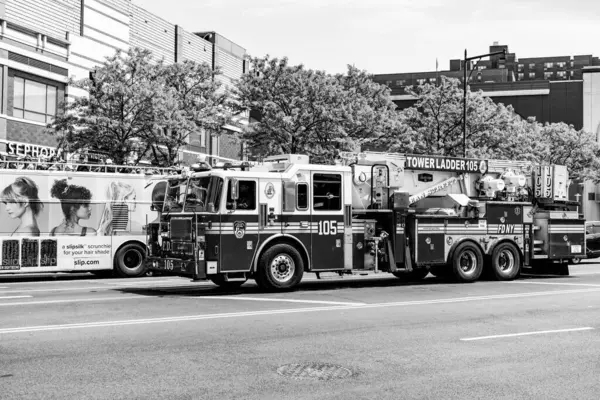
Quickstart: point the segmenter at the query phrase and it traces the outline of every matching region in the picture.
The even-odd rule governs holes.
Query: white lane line
[[[564,282],[566,283],[556,282],[547,282],[527,281],[511,281],[505,283],[518,284],[529,284],[544,285],[565,286],[571,286],[592,287],[599,287],[600,289],[600,284],[590,284],[576,283],[572,283]]]
[[[73,299],[56,300],[42,301],[14,302],[8,303],[0,303],[0,307],[9,306],[37,305],[68,303],[91,302],[113,301],[116,300],[143,299],[139,296],[122,296],[120,297],[101,297],[95,298]],[[20,296],[23,297],[33,297],[31,296]]]
[[[4,296],[0,297],[0,300],[11,299],[31,298],[34,296],[26,295],[22,295],[20,296]]]
[[[241,300],[265,302],[285,302],[296,303],[319,304],[342,305],[364,306],[367,303],[357,302],[341,302],[329,301],[307,300],[292,299],[272,298],[259,298],[251,297],[229,296],[198,296],[194,297],[187,297],[190,299],[199,299],[208,300],[212,299],[235,300]]]
[[[0,335],[4,334],[60,330],[133,325],[180,322],[256,316],[302,313],[325,311],[360,310],[390,307],[397,307],[418,305],[446,304],[487,300],[497,300],[509,298],[518,298],[579,293],[599,292],[600,289],[581,289],[575,290],[549,291],[517,294],[467,297],[461,298],[436,299],[430,300],[370,304],[355,306],[335,306],[289,309],[279,309],[259,311],[194,315],[160,318],[125,320],[102,321],[82,323],[6,328],[0,330]]]
[[[8,287],[0,287],[0,289],[8,289]]]
[[[564,329],[556,330],[537,331],[531,332],[526,332],[510,334],[495,335],[476,337],[464,338],[459,339],[462,341],[474,341],[491,339],[502,338],[507,338],[523,336],[538,335],[545,334],[560,333],[569,332],[586,331],[596,329],[592,327],[583,327],[581,328]]]

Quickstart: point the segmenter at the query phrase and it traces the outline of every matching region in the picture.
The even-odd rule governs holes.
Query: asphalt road
[[[285,293],[262,293],[250,282],[234,293],[222,292],[209,283],[195,283],[177,277],[155,277],[135,279],[96,279],[86,275],[54,275],[49,278],[0,278],[0,399],[597,399],[600,388],[600,264],[585,262],[572,268],[570,277],[526,277],[514,282],[483,281],[472,284],[454,284],[429,277],[419,284],[406,284],[386,275],[315,281],[309,276],[296,291]]]

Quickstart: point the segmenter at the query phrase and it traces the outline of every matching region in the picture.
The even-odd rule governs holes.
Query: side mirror
[[[239,198],[239,183],[238,179],[234,178],[232,178],[230,182],[231,182],[231,199],[235,201],[237,201]]]

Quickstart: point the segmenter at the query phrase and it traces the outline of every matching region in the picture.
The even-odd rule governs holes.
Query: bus
[[[147,253],[145,225],[158,217],[143,196],[145,189],[153,184],[152,176],[176,173],[173,168],[167,168],[65,163],[53,163],[16,160],[0,162],[0,269],[0,275],[11,274],[66,272],[91,272],[103,276],[137,277],[146,274],[145,259]]]

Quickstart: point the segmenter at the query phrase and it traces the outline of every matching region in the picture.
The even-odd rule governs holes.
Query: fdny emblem
[[[244,237],[246,228],[246,222],[242,221],[235,221],[233,227],[235,236],[238,240]]]
[[[520,207],[515,207],[514,211],[515,215],[519,216],[521,212],[521,211]]]
[[[268,182],[265,188],[265,194],[267,198],[272,199],[275,194],[275,188],[273,184],[274,183]]]

